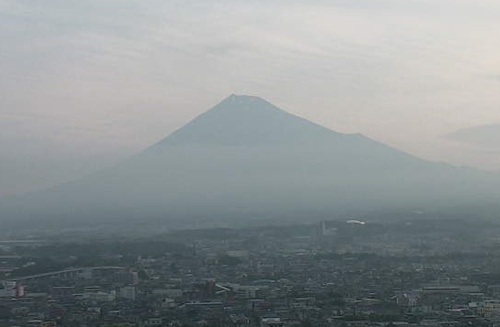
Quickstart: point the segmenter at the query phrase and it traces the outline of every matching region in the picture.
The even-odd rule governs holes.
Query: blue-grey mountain
[[[63,219],[67,221],[127,219],[215,220],[289,219],[300,220],[331,218],[337,215],[351,215],[392,210],[446,210],[450,208],[483,207],[498,203],[500,183],[497,176],[472,169],[425,161],[385,145],[359,134],[341,134],[290,114],[257,97],[232,95],[163,140],[119,165],[80,180],[43,191],[5,200],[0,205],[1,218],[5,220],[20,219]]]

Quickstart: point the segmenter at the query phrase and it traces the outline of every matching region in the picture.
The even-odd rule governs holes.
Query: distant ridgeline
[[[174,222],[218,222],[247,223],[251,221],[287,220],[291,221],[324,220],[335,216],[393,212],[415,212],[460,213],[476,217],[496,214],[500,197],[500,179],[498,175],[467,168],[458,168],[448,164],[425,161],[361,135],[338,133],[288,113],[257,97],[232,95],[213,108],[151,147],[115,166],[79,180],[46,190],[0,201],[0,218],[5,222],[33,222],[38,219],[47,223],[81,224],[156,219]]]

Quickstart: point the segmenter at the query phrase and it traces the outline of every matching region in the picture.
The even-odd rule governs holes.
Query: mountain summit
[[[288,143],[304,141],[313,137],[321,137],[327,134],[333,134],[334,132],[323,127],[283,111],[270,103],[258,97],[241,95],[231,95],[213,108],[197,117],[185,126],[159,143],[159,145],[168,144],[206,144],[231,145]]]
[[[358,214],[388,210],[404,210],[474,206],[479,206],[499,200],[499,182],[489,174],[469,169],[456,168],[450,165],[425,161],[358,134],[341,134],[288,113],[257,97],[232,95],[169,136],[119,165],[74,182],[0,203],[0,219],[55,218],[73,222],[87,219],[108,221],[114,219],[143,219],[156,218],[168,220],[199,221],[246,221],[256,219],[291,219],[296,220],[323,219],[342,214]]]

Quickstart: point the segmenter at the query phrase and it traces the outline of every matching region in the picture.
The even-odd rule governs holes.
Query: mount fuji
[[[359,134],[347,134],[339,133],[288,113],[258,97],[232,95],[164,139],[116,166],[101,171],[93,175],[66,184],[0,201],[0,220],[43,221],[47,219],[71,222],[155,219],[195,221],[230,220],[306,220],[393,210],[446,210],[450,208],[479,208],[497,203],[500,198],[500,180],[497,175],[477,170],[423,160]]]

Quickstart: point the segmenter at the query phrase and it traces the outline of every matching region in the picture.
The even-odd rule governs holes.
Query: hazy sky
[[[232,93],[258,95],[291,112],[341,132],[359,132],[423,158],[500,170],[500,146],[491,141],[486,146],[440,137],[459,129],[500,122],[500,2],[496,0],[203,0],[146,0],[0,0],[0,195],[36,189],[79,177],[117,162],[159,140]]]

